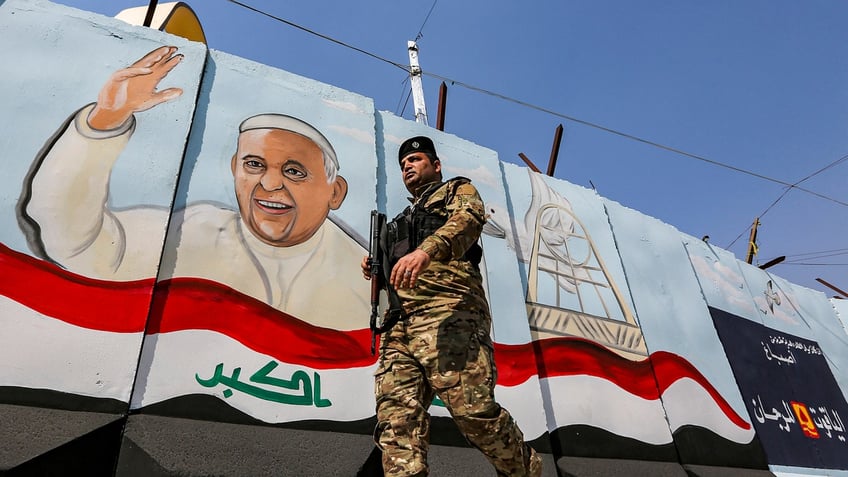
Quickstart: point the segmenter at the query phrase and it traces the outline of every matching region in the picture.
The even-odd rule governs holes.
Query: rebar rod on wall
[[[441,131],[444,131],[444,125],[446,109],[447,87],[444,81],[440,86],[436,128]]]
[[[554,143],[553,143],[550,157],[547,171],[547,175],[553,177],[556,165],[563,132],[563,128],[562,124],[559,124],[555,132]]]
[[[159,0],[150,0],[143,24],[144,27],[150,27],[152,23],[152,20]]]
[[[523,160],[528,167],[535,172],[539,173],[541,172],[537,167],[527,156],[522,153],[518,153],[519,157]]]

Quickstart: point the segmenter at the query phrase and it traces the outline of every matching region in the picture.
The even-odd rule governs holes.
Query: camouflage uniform
[[[523,436],[510,414],[494,400],[494,388],[497,378],[490,335],[491,320],[478,267],[461,257],[479,238],[485,218],[485,210],[476,188],[465,178],[423,186],[437,189],[428,197],[426,192],[417,196],[426,198],[425,203],[412,205],[447,217],[447,222],[418,246],[432,258],[428,268],[421,272],[415,288],[397,290],[409,318],[394,325],[383,337],[379,364],[375,377],[378,422],[375,431],[375,441],[382,451],[385,476],[411,476],[428,475],[427,456],[429,441],[429,406],[436,394],[443,401],[465,438],[486,456],[496,469],[499,476],[541,475],[541,461],[532,449],[524,443]]]

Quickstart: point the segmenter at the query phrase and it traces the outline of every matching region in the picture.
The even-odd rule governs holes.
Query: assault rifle
[[[370,318],[371,342],[371,354],[375,353],[377,335],[387,331],[400,320],[405,319],[405,315],[399,298],[395,290],[389,282],[391,271],[393,265],[389,251],[387,223],[386,215],[372,209],[369,253],[368,262],[370,266],[371,282],[371,314]],[[388,308],[380,317],[380,297],[381,291],[385,291],[387,296]]]

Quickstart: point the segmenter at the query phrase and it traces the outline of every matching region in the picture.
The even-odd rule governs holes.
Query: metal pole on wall
[[[562,124],[559,124],[556,129],[553,143],[549,161],[547,171],[547,175],[553,177],[555,170],[562,137],[563,132],[563,128]]]
[[[786,260],[786,256],[780,256],[773,259],[764,264],[759,266],[759,268],[764,270],[780,263]]]
[[[816,278],[815,280],[842,295],[842,297],[834,297],[837,298],[844,299],[848,299],[848,293],[820,278]]]
[[[439,95],[439,100],[437,114],[437,118],[436,129],[444,132],[444,125],[446,109],[447,89],[445,82],[442,82],[440,86]]]
[[[525,163],[530,169],[537,173],[541,173],[541,172],[538,168],[526,155],[522,153],[518,153],[519,156]]]
[[[152,20],[159,0],[150,0],[143,24],[144,27],[150,27],[152,23]]]
[[[758,252],[758,248],[756,244],[757,233],[757,229],[760,224],[758,219],[760,218],[756,217],[752,225],[748,246],[746,260],[747,264],[752,264],[753,258]]]
[[[426,109],[424,98],[422,79],[422,73],[418,59],[418,48],[415,41],[408,41],[408,49],[410,64],[411,85],[414,105],[416,122],[422,123],[428,125]]]

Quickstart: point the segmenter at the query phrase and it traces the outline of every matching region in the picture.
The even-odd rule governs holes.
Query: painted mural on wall
[[[627,277],[655,373],[659,395],[681,462],[693,464],[755,468],[766,468],[766,462],[706,307],[700,296],[700,288],[687,257],[680,233],[672,227],[608,200],[604,200],[605,207]]]
[[[99,271],[87,266],[79,256],[85,246],[111,239],[91,233],[106,224],[109,233],[120,235],[123,230],[108,227],[115,224],[114,217],[90,216],[83,212],[99,199],[104,200],[108,174],[104,177],[100,166],[81,157],[45,165],[55,171],[42,175],[47,153],[55,147],[81,147],[82,133],[71,138],[53,132],[88,130],[86,122],[67,116],[98,97],[98,89],[113,72],[113,62],[124,63],[157,48],[160,35],[154,32],[131,33],[131,27],[121,22],[106,20],[102,28],[91,27],[104,21],[77,11],[40,4],[5,2],[0,13],[3,35],[15,39],[14,55],[9,48],[1,54],[5,63],[19,65],[4,76],[0,102],[4,104],[0,122],[11,139],[3,144],[4,196],[0,210],[4,227],[0,230],[0,309],[0,401],[23,404],[46,403],[60,408],[124,412],[129,402],[164,235],[171,201],[182,157],[182,148],[190,127],[196,93],[206,48],[177,39],[175,43],[190,56],[172,78],[190,100],[159,106],[160,124],[148,128],[158,140],[126,149],[126,158],[111,184],[118,191],[111,205],[119,216],[130,199],[157,206],[161,215],[148,217],[144,233],[129,240],[149,244],[150,254],[128,257],[138,274],[115,279],[107,274],[125,249],[112,248],[111,255],[103,255]],[[44,56],[58,47],[72,54]],[[175,92],[167,82],[161,90],[166,96]],[[132,36],[132,43],[120,40]]]
[[[229,160],[237,205],[236,211],[223,204],[194,201],[172,214],[169,242],[158,271],[160,282],[177,277],[197,277],[217,282],[317,326],[344,328],[352,324],[344,320],[342,311],[363,306],[367,299],[361,287],[352,286],[348,264],[363,251],[361,245],[326,216],[341,206],[347,194],[347,182],[338,172],[338,159],[332,145],[320,131],[301,119],[276,112],[250,115],[239,124],[236,151]],[[91,278],[121,281],[142,279],[154,275],[162,252],[162,241],[151,241],[147,231],[153,227],[163,230],[171,212],[144,204],[118,210],[109,206],[109,180],[113,165],[136,129],[136,115],[182,95],[179,88],[157,89],[158,84],[184,58],[171,46],[162,46],[127,67],[114,73],[100,91],[96,102],[78,111],[64,130],[44,150],[23,193],[28,199],[21,204],[22,223],[28,225],[29,244],[48,260]],[[310,283],[325,280],[335,293],[329,297]]]
[[[377,358],[370,353],[369,283],[360,277],[359,262],[366,253],[370,210],[398,214],[408,202],[395,159],[402,140],[422,133],[434,138],[447,176],[468,176],[480,192],[490,214],[482,239],[485,286],[492,311],[498,398],[516,418],[529,441],[555,455],[637,459],[806,473],[802,469],[846,469],[848,354],[844,304],[738,261],[733,255],[580,187],[498,161],[497,152],[376,110],[368,98],[163,34],[59,7],[9,0],[0,7],[0,26],[20,40],[21,49],[0,51],[0,60],[20,65],[0,79],[0,127],[10,132],[3,143],[4,191],[0,208],[0,402],[116,412],[126,411],[266,425],[294,426],[369,433],[374,414],[373,376]],[[448,413],[436,401],[430,407],[436,444]],[[58,46],[64,53],[45,59],[43,51]]]
[[[832,372],[845,366],[844,352],[846,341],[839,322],[827,307],[828,302],[758,268],[737,261],[727,252],[692,238],[686,246],[714,322],[749,414],[769,463],[790,467],[820,467],[834,469],[846,469],[846,430],[842,417],[848,410],[837,376],[844,380],[844,373]]]
[[[749,444],[753,435],[745,419],[732,410],[707,376],[688,360],[686,354],[651,349],[631,293],[604,203],[594,192],[511,166],[503,165],[515,221],[498,220],[496,205],[493,235],[503,237],[517,253],[525,280],[528,323],[532,331],[548,406],[549,431],[555,434],[563,454],[594,457],[640,458],[674,461],[678,459],[678,447],[672,434],[680,429],[704,428],[699,444],[709,443],[715,449],[715,442],[706,442],[713,433],[719,434],[718,440],[732,448]],[[699,403],[698,412],[689,411],[680,416],[671,430],[665,417],[671,413],[664,406],[671,396]],[[716,455],[705,463],[718,464],[722,457]]]
[[[370,418],[374,412],[371,372],[376,358],[369,353],[369,285],[361,276],[358,263],[367,252],[368,213],[374,206],[376,167],[373,106],[366,98],[214,51],[208,59],[198,102],[205,105],[195,119],[177,191],[177,206],[165,244],[159,278],[131,407],[147,412],[181,416],[216,416],[222,420],[277,423],[308,420],[355,421]],[[251,91],[251,96],[233,96],[233,91]]]
[[[841,323],[844,331],[848,334],[848,301],[841,299],[832,299],[831,302],[832,306],[833,306],[837,316]]]
[[[236,415],[271,423],[316,419],[351,421],[373,415],[371,368],[375,358],[367,352],[368,285],[359,274],[368,210],[373,209],[376,167],[373,107],[368,99],[276,70],[257,76],[260,66],[179,40],[180,47],[141,40],[132,55],[105,55],[107,65],[123,65],[106,72],[95,67],[85,79],[100,85],[94,95],[70,94],[56,107],[71,117],[40,130],[42,145],[22,153],[34,158],[30,167],[14,179],[21,198],[7,210],[17,216],[20,251],[6,250],[4,266],[25,272],[26,281],[7,280],[3,289],[6,321],[21,337],[55,320],[57,329],[46,335],[69,337],[54,349],[59,360],[82,347],[90,352],[70,357],[69,365],[43,377],[44,359],[25,361],[12,343],[4,348],[16,358],[3,361],[13,370],[2,376],[12,402],[25,401],[34,387],[62,392],[61,400],[80,394],[93,397],[79,405],[83,409],[103,409],[106,404],[172,414],[189,400],[200,413],[230,419]],[[227,97],[246,88],[256,96]],[[153,179],[151,194],[135,193]],[[363,217],[343,204],[360,203]],[[116,43],[134,34],[113,35]],[[92,58],[68,59],[83,64]],[[116,21],[114,28],[132,29]]]
[[[503,237],[519,257],[526,280],[526,298],[528,319],[536,339],[566,336],[577,336],[599,342],[625,357],[645,357],[647,352],[625,284],[623,272],[617,260],[607,265],[600,250],[604,249],[616,256],[611,234],[605,225],[592,222],[602,214],[582,213],[583,221],[574,210],[583,207],[597,207],[600,203],[587,196],[585,191],[565,184],[555,184],[560,188],[567,188],[571,202],[546,182],[543,175],[526,170],[531,192],[525,195],[520,192],[515,197],[530,197],[529,205],[514,197],[512,205],[519,215],[523,212],[523,221],[515,221],[515,227],[509,227],[508,217],[502,213],[502,207],[493,207],[496,217],[490,223],[494,236]],[[509,184],[520,191],[526,183],[516,181]],[[589,232],[589,227],[596,231],[594,235]],[[571,201],[579,202],[575,207]]]

